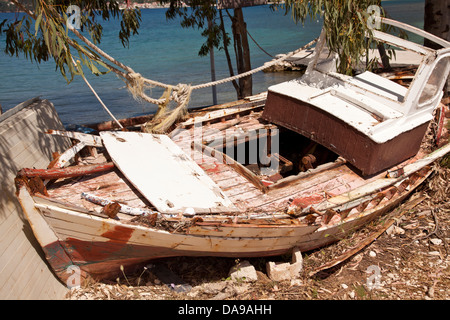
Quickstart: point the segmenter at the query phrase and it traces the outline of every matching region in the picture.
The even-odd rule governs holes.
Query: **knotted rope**
[[[104,63],[110,70],[114,72],[124,80],[128,89],[132,95],[134,99],[139,100],[141,99],[150,103],[158,105],[159,107],[155,115],[154,119],[144,125],[145,132],[163,133],[167,131],[174,123],[186,114],[188,105],[192,91],[195,90],[214,86],[249,76],[257,72],[261,71],[281,62],[310,47],[318,41],[318,37],[304,46],[278,59],[276,59],[257,68],[244,73],[240,74],[220,80],[193,86],[186,84],[179,84],[175,86],[168,85],[160,82],[145,78],[141,74],[137,73],[132,69],[116,60],[104,52],[79,33],[76,29],[70,28],[75,34],[93,50],[110,62],[117,66],[117,68]],[[153,98],[146,94],[146,90],[153,88],[156,86],[166,89],[163,95],[158,99]],[[168,106],[171,101],[175,101],[177,105],[172,111],[168,111]],[[118,122],[111,113],[107,110],[115,121]],[[119,70],[118,67],[125,72]]]
[[[159,99],[165,101],[160,107],[155,115],[154,119],[144,124],[143,129],[144,132],[157,133],[164,133],[168,131],[174,123],[183,117],[187,114],[187,107],[190,100],[192,89],[190,85],[183,84],[179,84],[175,87],[168,87],[163,95],[163,98],[170,94],[171,97]],[[167,104],[171,101],[176,102],[177,106],[172,110],[168,110]]]
[[[176,87],[142,77],[139,73],[128,73],[129,80],[127,86],[135,99],[142,99],[148,102],[159,106],[154,118],[145,124],[143,128],[144,132],[161,133],[166,132],[175,122],[183,117],[187,112],[187,108],[192,91],[230,82],[237,79],[248,76],[261,71],[279,63],[310,47],[317,42],[318,37],[304,46],[286,55],[247,72],[223,79],[203,84],[192,86],[185,84],[178,84]],[[151,98],[145,93],[146,89],[155,87],[158,86],[166,89],[163,95],[158,99]],[[172,111],[168,111],[168,103],[174,101],[178,104]]]

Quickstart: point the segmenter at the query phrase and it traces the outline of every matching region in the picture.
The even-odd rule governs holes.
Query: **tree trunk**
[[[219,10],[220,19],[221,23],[220,26],[222,33],[224,45],[224,50],[229,70],[230,76],[230,77],[234,77],[234,73],[232,64],[228,48],[227,41],[225,40],[227,36],[226,34],[222,12],[222,10]],[[235,80],[232,80],[232,83],[237,93],[239,93],[239,86]]]
[[[424,30],[442,38],[450,42],[450,0],[425,0]],[[438,49],[442,47],[433,42],[426,39],[425,38],[424,45],[434,49]]]
[[[383,43],[380,42],[377,46],[381,59],[383,67],[383,68],[385,71],[389,71],[392,69],[390,64],[390,60]]]
[[[232,25],[233,36],[236,55],[237,73],[240,74],[251,70],[250,53],[245,21],[243,15],[242,8],[234,8],[234,15]],[[239,86],[238,99],[244,98],[244,97],[252,95],[252,75],[239,79]]]

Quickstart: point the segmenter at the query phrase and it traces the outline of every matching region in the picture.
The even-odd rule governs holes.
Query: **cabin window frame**
[[[418,98],[418,109],[424,108],[432,103],[440,96],[444,86],[448,78],[450,69],[450,54],[446,54],[439,57],[435,60],[432,67],[428,73],[427,78],[422,87],[420,96]],[[430,84],[430,80],[435,82],[432,89],[434,92],[430,95],[425,93],[427,92],[426,87]],[[444,62],[446,66],[439,65]],[[442,71],[438,70],[440,68],[444,69]],[[423,100],[424,96],[426,98]]]

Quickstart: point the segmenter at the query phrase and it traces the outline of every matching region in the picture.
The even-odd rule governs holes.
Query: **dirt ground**
[[[291,256],[251,259],[247,260],[257,269],[258,280],[250,282],[231,280],[228,272],[239,260],[223,258],[172,258],[159,261],[191,287],[187,292],[177,292],[159,280],[150,267],[141,269],[136,274],[127,274],[113,282],[99,282],[85,283],[79,288],[71,289],[66,299],[80,300],[261,300],[450,300],[450,232],[450,170],[437,165],[435,174],[401,206],[395,209],[388,217],[395,216],[393,225],[368,245],[360,247],[363,240],[378,233],[388,220],[386,216],[334,244],[316,251],[303,253],[303,271],[298,279],[277,282],[270,280],[266,274],[266,265],[267,261],[286,262],[291,261]],[[344,261],[331,268],[316,272],[319,268],[352,248],[357,248],[357,252]],[[421,202],[409,210],[408,204]]]

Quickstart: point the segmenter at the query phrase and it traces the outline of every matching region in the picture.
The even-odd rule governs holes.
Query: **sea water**
[[[103,24],[103,37],[99,47],[113,57],[147,78],[167,84],[176,85],[180,83],[195,85],[211,82],[210,57],[198,57],[198,51],[205,40],[197,29],[182,29],[179,19],[167,20],[165,16],[166,9],[143,9],[141,26],[138,35],[132,37],[128,48],[124,48],[118,39],[119,21],[108,21]],[[53,61],[37,64],[22,57],[10,57],[3,53],[5,46],[4,36],[0,36],[0,104],[5,111],[26,100],[38,96],[49,100],[54,104],[63,124],[84,124],[112,120],[82,79],[77,76],[69,85],[55,67]],[[285,11],[274,11],[268,5],[243,8],[248,31],[264,52],[249,37],[252,68],[259,67],[276,55],[289,52],[303,46],[318,36],[321,28],[321,21],[309,20],[304,24],[295,24],[289,12],[286,16]],[[156,110],[156,105],[134,100],[125,87],[125,83],[114,74],[110,73],[102,76],[87,75],[87,79],[105,104],[118,119],[151,113]],[[383,1],[383,6],[392,18],[423,28],[424,0],[404,1]],[[265,91],[271,85],[292,79],[299,76],[294,72],[265,73],[260,72],[253,75],[253,94]],[[193,91],[189,107],[207,106],[213,104],[212,87]],[[230,77],[224,52],[216,49],[214,52],[216,80]],[[236,93],[231,82],[216,87],[218,103],[236,100]],[[156,86],[147,92],[153,97],[158,99],[164,91]],[[13,18],[20,14],[12,13],[0,13],[0,20]],[[228,22],[228,32],[231,33]],[[230,47],[231,55],[234,50]]]

